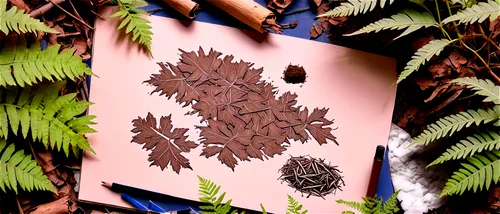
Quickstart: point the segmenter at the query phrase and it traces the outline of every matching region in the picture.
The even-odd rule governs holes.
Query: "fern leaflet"
[[[318,16],[319,17],[345,16],[363,14],[371,11],[375,8],[377,4],[377,0],[348,0],[347,2],[343,2],[340,6],[336,7],[329,11],[323,14]],[[380,3],[380,7],[383,8],[386,4],[386,0],[381,0]],[[388,5],[392,4],[395,0],[389,0],[389,4]]]
[[[364,203],[352,201],[338,200],[336,202],[347,206],[359,211],[365,214],[393,214],[398,212],[399,210],[397,203],[398,203],[397,196],[401,190],[397,190],[384,204],[382,198],[378,197],[377,198],[365,197],[362,198]],[[354,213],[350,211],[344,211],[343,214]]]
[[[488,18],[491,21],[495,20],[500,14],[500,3],[490,0],[487,2],[480,2],[477,4],[463,10],[443,20],[444,24],[456,21],[459,21],[460,24],[465,23],[472,24],[476,22],[481,23]]]
[[[432,14],[426,12],[420,13],[414,10],[405,10],[388,18],[384,18],[380,20],[370,24],[350,34],[346,34],[345,36],[349,36],[372,32],[377,32],[388,29],[393,30],[397,30],[406,29],[403,33],[394,39],[395,40],[411,33],[423,27],[438,26],[438,24],[435,20]]]
[[[44,175],[40,166],[38,166],[36,161],[32,159],[31,155],[25,155],[23,150],[15,150],[15,144],[7,145],[6,139],[0,139],[0,152],[4,151],[0,157],[0,188],[3,192],[7,192],[8,189],[12,190],[18,195],[18,184],[22,190],[30,192],[34,190],[40,190],[51,191],[56,193],[56,189],[46,175]]]
[[[474,77],[472,78],[467,77],[465,78],[458,78],[451,81],[451,83],[455,83],[461,85],[476,91],[475,94],[483,96],[487,97],[482,101],[485,102],[492,102],[495,104],[500,104],[500,86],[496,86],[491,80],[487,79],[478,79]]]
[[[500,106],[493,106],[495,107],[486,110],[480,109],[476,111],[471,109],[466,112],[461,112],[457,114],[451,115],[445,117],[440,119],[435,123],[428,125],[427,129],[423,131],[420,135],[413,139],[412,145],[419,143],[427,144],[433,141],[443,137],[450,136],[455,132],[460,130],[465,127],[469,127],[470,125],[474,124],[478,125],[482,123],[487,123],[497,121],[500,117]]]
[[[22,47],[5,47],[0,53],[0,86],[18,86],[32,85],[40,82],[44,79],[52,81],[62,80],[66,78],[75,79],[87,75],[94,75],[90,69],[86,64],[82,62],[81,58],[77,56],[73,56],[74,50],[65,50],[58,54],[60,48],[59,44],[50,46],[45,50],[43,52],[38,44],[32,44],[30,48]]]
[[[500,135],[494,132],[487,132],[489,133],[474,134],[474,136],[469,136],[466,140],[462,140],[458,143],[450,148],[445,152],[438,158],[432,162],[426,167],[429,167],[435,165],[440,164],[446,161],[451,160],[459,159],[468,157],[480,152],[485,151],[490,151],[494,149],[499,150],[500,148]]]
[[[286,195],[288,196],[288,205],[286,214],[305,214],[309,211],[307,210],[302,210],[302,205],[297,201],[290,195]]]
[[[359,211],[363,213],[363,214],[371,212],[370,211],[370,210],[364,203],[353,201],[347,201],[340,199],[335,201],[339,204],[342,204]]]
[[[399,83],[407,77],[413,72],[419,69],[420,65],[426,64],[424,63],[432,58],[431,57],[439,55],[442,50],[447,46],[457,40],[440,39],[442,40],[435,40],[431,41],[427,44],[418,50],[417,51],[412,58],[407,64],[404,69],[399,76],[397,83]]]
[[[37,88],[32,88],[28,87],[18,93],[16,88],[9,90],[4,90],[5,94],[0,97],[0,129],[1,127],[0,137],[7,139],[9,132],[9,127],[16,136],[20,125],[23,138],[27,138],[30,130],[33,141],[41,141],[46,147],[50,146],[57,151],[63,150],[68,157],[70,145],[74,154],[78,155],[78,149],[88,150],[94,152],[84,135],[88,133],[97,132],[88,126],[96,123],[91,121],[96,116],[78,116],[84,113],[88,106],[92,104],[91,102],[79,101],[76,100],[76,93],[59,96],[59,90],[65,82],[57,82],[53,84]]]
[[[477,154],[473,156],[468,158],[469,163],[462,163],[463,168],[460,169],[453,174],[451,178],[449,178],[443,190],[440,195],[440,197],[456,194],[462,194],[466,190],[470,191],[472,188],[475,193],[479,188],[480,192],[484,188],[488,190],[492,182],[497,183],[500,177],[500,150],[494,150],[485,154],[487,155],[481,155]]]
[[[382,209],[382,213],[386,214],[389,213],[396,213],[400,210],[398,206],[397,205],[398,201],[397,200],[397,195],[399,194],[400,190],[397,190],[390,198],[385,201],[383,206]]]
[[[19,9],[15,6],[11,7],[8,11],[6,8],[7,0],[0,0],[0,31],[7,35],[12,31],[14,31],[19,34],[29,32],[34,33],[38,30],[45,32],[51,33],[58,34],[59,32],[47,26],[43,23],[37,19],[33,18],[28,14],[24,14],[24,10]]]
[[[236,213],[236,209],[231,211],[231,205],[232,199],[228,200],[224,205],[222,202],[224,198],[226,193],[222,193],[218,198],[217,195],[221,187],[217,185],[212,181],[198,176],[199,180],[199,194],[200,198],[198,199],[202,202],[210,205],[204,205],[200,206],[200,208],[204,214],[206,213],[225,214],[229,213],[233,214]]]
[[[149,5],[146,1],[140,0],[117,0],[116,3],[118,3],[120,10],[110,16],[110,18],[116,17],[120,17],[121,22],[117,29],[118,31],[126,26],[125,31],[126,34],[132,33],[132,42],[138,40],[139,45],[143,45],[148,50],[150,55],[152,56],[151,45],[152,36],[153,34],[151,30],[150,21],[142,16],[149,15],[146,11],[137,8]]]

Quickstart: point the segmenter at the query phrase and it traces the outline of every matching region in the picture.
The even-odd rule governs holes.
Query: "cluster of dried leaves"
[[[203,148],[201,155],[207,157],[215,156],[233,170],[239,161],[250,161],[250,158],[263,160],[281,154],[285,151],[290,139],[305,142],[310,138],[308,132],[320,145],[327,143],[327,139],[337,143],[329,126],[334,122],[325,118],[328,109],[315,108],[310,114],[308,109],[297,105],[296,94],[287,91],[278,97],[274,87],[261,79],[262,68],[258,69],[252,68],[253,63],[241,61],[233,62],[233,55],[227,55],[220,59],[221,53],[211,49],[206,55],[201,46],[198,52],[186,52],[182,50],[181,59],[176,65],[169,63],[159,63],[161,69],[159,74],[152,74],[151,79],[144,82],[156,87],[152,93],[158,92],[170,99],[175,96],[175,100],[184,107],[191,106],[194,110],[191,114],[197,114],[209,125],[197,127],[201,130],[200,135]],[[132,131],[137,134],[132,141],[139,143],[145,143],[145,147],[149,148],[160,143],[167,144],[169,148],[158,148],[164,152],[171,153],[163,157],[150,156],[150,160],[164,168],[169,162],[177,173],[179,167],[190,168],[188,160],[180,152],[188,152],[190,148],[197,147],[181,135],[188,129],[175,129],[170,133],[171,125],[170,120],[162,118],[160,122],[160,128],[156,128],[156,122],[150,114],[146,120],[140,118],[133,121],[136,128]]]

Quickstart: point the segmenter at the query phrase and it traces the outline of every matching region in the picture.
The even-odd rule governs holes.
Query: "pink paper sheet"
[[[185,23],[175,19],[152,16],[154,60],[149,58],[115,30],[117,23],[115,19],[97,20],[92,69],[99,77],[92,77],[90,99],[95,104],[90,107],[89,114],[97,116],[95,128],[99,132],[87,136],[97,155],[86,153],[83,161],[79,200],[129,207],[119,196],[101,185],[101,181],[115,182],[194,200],[198,199],[198,175],[211,180],[222,186],[221,190],[226,192],[226,199],[233,199],[232,205],[239,207],[260,210],[261,202],[269,212],[284,213],[287,207],[287,194],[293,195],[310,213],[338,213],[349,208],[335,203],[337,199],[360,200],[366,191],[376,145],[386,145],[395,99],[396,88],[389,86],[396,80],[395,63],[393,59],[333,45],[280,35],[269,34],[264,38],[255,32],[200,22]],[[207,52],[212,48],[225,54],[232,54],[238,60],[254,62],[256,68],[263,67],[263,79],[273,81],[280,94],[290,90],[298,95],[298,105],[306,106],[311,110],[316,107],[328,107],[327,119],[335,119],[333,126],[339,128],[332,133],[337,137],[340,146],[330,143],[320,146],[313,139],[305,144],[294,142],[283,155],[279,155],[264,161],[254,159],[250,162],[239,162],[234,172],[215,158],[200,157],[202,146],[186,154],[194,170],[181,169],[179,176],[169,167],[163,171],[147,162],[149,151],[143,150],[141,145],[132,142],[132,120],[139,116],[144,118],[149,111],[156,117],[172,115],[174,127],[188,128],[189,140],[197,141],[200,133],[193,126],[199,124],[200,117],[183,115],[191,108],[183,108],[175,102],[157,94],[149,95],[154,87],[141,83],[160,70],[157,61],[176,63],[179,58],[179,48],[188,51],[198,50],[199,45]],[[342,191],[327,196],[326,200],[316,197],[305,198],[277,179],[281,175],[277,172],[291,155],[296,156],[308,154],[339,166],[346,184]],[[290,63],[303,65],[308,75],[307,82],[303,86],[287,84],[281,79],[284,68]],[[112,11],[103,11],[105,17]]]

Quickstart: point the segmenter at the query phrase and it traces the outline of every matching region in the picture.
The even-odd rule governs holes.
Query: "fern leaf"
[[[383,206],[382,209],[382,213],[387,214],[392,213],[396,213],[400,210],[398,206],[397,205],[398,202],[397,197],[398,193],[399,195],[400,190],[397,190],[390,198],[385,201]]]
[[[96,117],[92,116],[86,116],[78,117],[93,103],[82,101],[77,101],[75,93],[59,96],[59,90],[65,82],[57,82],[53,84],[34,89],[28,88],[23,89],[19,94],[17,91],[6,91],[2,98],[0,95],[0,118],[7,116],[8,121],[17,120],[15,123],[10,122],[10,129],[16,135],[18,131],[16,125],[20,125],[23,137],[27,139],[29,129],[32,133],[32,139],[36,141],[40,141],[47,147],[49,146],[58,151],[63,150],[68,157],[70,145],[73,149],[76,156],[76,148],[94,152],[84,135],[96,131],[88,126],[96,123],[90,120]],[[7,108],[12,108],[12,113],[3,114]],[[9,125],[1,128],[9,130]],[[4,133],[3,136],[7,139],[8,135]],[[15,114],[16,119],[12,119]]]
[[[24,14],[24,10],[18,9],[15,5],[8,10],[5,9],[4,4],[2,9],[0,9],[0,31],[7,35],[12,31],[14,31],[19,34],[21,33],[25,33],[29,32],[34,33],[38,30],[45,32],[51,33],[58,34],[59,32],[47,26],[43,23],[37,19],[33,18],[28,14]]]
[[[438,158],[429,164],[427,167],[433,166],[445,162],[449,160],[453,160],[465,158],[467,157],[483,151],[490,151],[494,149],[499,150],[500,148],[500,135],[494,132],[487,132],[489,133],[474,134],[473,136],[469,136],[466,140],[462,140],[458,143],[449,148]]]
[[[443,20],[444,24],[452,22],[457,21],[461,24],[463,23],[472,24],[476,22],[481,23],[488,18],[491,21],[495,20],[500,14],[500,3],[490,0],[487,2],[480,2],[477,4],[463,10]]]
[[[377,0],[348,0],[347,2],[343,2],[340,6],[336,7],[329,11],[323,14],[318,16],[319,17],[345,16],[364,14],[371,11],[375,8],[377,4]],[[381,8],[383,8],[386,4],[386,0],[381,0],[380,3]],[[395,0],[389,0],[389,4],[386,5],[388,5],[392,4]]]
[[[474,90],[476,95],[479,95],[487,97],[482,101],[485,102],[492,102],[495,104],[500,104],[500,86],[496,86],[491,80],[487,79],[478,79],[474,77],[471,78],[467,77],[465,78],[458,78],[451,81],[449,82],[451,83],[455,83],[462,86],[465,86],[470,89]]]
[[[411,33],[423,27],[438,26],[438,24],[435,20],[432,14],[426,12],[420,13],[414,10],[405,10],[388,18],[384,18],[380,20],[370,24],[350,34],[346,34],[345,36],[349,36],[372,32],[378,32],[382,30],[397,30],[406,29],[403,33],[394,39],[395,40]]]
[[[425,64],[425,62],[431,59],[431,57],[439,55],[442,50],[447,46],[457,40],[440,39],[442,40],[435,40],[431,41],[427,44],[421,48],[412,56],[412,60],[409,61],[399,76],[397,83],[399,83],[407,77],[413,72],[418,70],[420,66]]]
[[[335,201],[339,204],[342,204],[349,207],[359,211],[363,213],[367,213],[369,212],[369,208],[363,203],[354,201],[347,201],[340,199]]]
[[[307,213],[307,210],[302,210],[302,205],[297,201],[290,195],[287,195],[288,199],[287,214],[303,214]]]
[[[0,52],[0,85],[4,87],[9,86],[19,86],[32,85],[40,82],[44,79],[52,81],[61,80],[65,78],[75,79],[87,75],[94,75],[86,64],[82,62],[81,58],[73,55],[74,50],[64,50],[59,54],[60,45],[53,45],[42,51],[34,44],[32,48],[28,49],[25,47],[6,48]]]
[[[262,213],[263,214],[267,214],[267,212],[263,205],[262,206],[262,202],[260,205]]]
[[[487,155],[481,155],[477,154],[473,156],[468,158],[469,163],[462,163],[463,168],[461,168],[453,174],[451,178],[449,178],[443,190],[440,195],[441,198],[448,195],[461,194],[466,190],[470,191],[472,189],[475,193],[477,190],[482,191],[483,189],[488,190],[492,182],[497,183],[500,177],[500,150],[494,150],[485,154]]]
[[[151,42],[153,34],[151,30],[150,21],[144,17],[150,15],[145,11],[137,8],[148,5],[146,1],[141,0],[135,1],[117,1],[120,7],[119,11],[118,11],[110,16],[110,18],[116,17],[120,17],[120,24],[116,30],[122,30],[126,25],[125,32],[127,34],[132,33],[132,41],[137,41],[141,45],[145,47],[149,52],[152,57]]]
[[[44,175],[40,166],[38,166],[36,161],[31,158],[31,155],[25,155],[23,150],[15,150],[15,144],[11,144],[7,146],[7,143],[5,139],[0,139],[0,153],[3,149],[3,153],[0,158],[0,188],[3,192],[7,192],[8,189],[13,190],[17,195],[19,191],[18,186],[24,191],[30,192],[34,190],[38,190],[51,191],[56,193],[56,189],[46,175]]]
[[[413,139],[413,143],[411,145],[419,143],[427,144],[443,137],[450,136],[455,132],[460,130],[465,127],[468,127],[473,124],[480,125],[478,124],[492,122],[498,120],[500,117],[500,106],[493,106],[495,107],[485,110],[480,109],[478,110],[469,110],[466,112],[461,112],[457,114],[451,115],[445,117],[440,119],[435,123],[428,125],[427,129],[422,132],[421,134]]]

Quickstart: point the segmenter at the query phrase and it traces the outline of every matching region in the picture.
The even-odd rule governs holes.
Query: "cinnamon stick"
[[[191,0],[161,0],[188,18],[193,19],[198,11],[199,9],[199,4]]]
[[[278,33],[281,33],[281,28],[276,22],[276,17],[273,12],[264,7],[257,3],[252,0],[205,0],[208,2],[221,9],[252,28],[260,32],[264,32],[266,30],[272,30]]]

